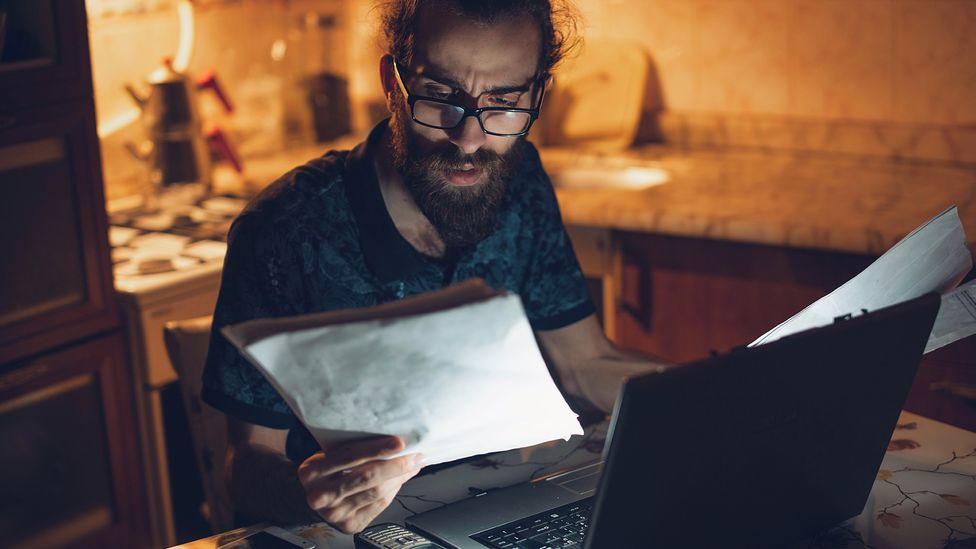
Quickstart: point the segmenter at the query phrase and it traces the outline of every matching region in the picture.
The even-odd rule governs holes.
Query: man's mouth
[[[469,186],[478,182],[481,177],[482,173],[481,169],[469,164],[465,164],[461,169],[449,169],[446,173],[448,181],[453,185],[458,186]]]

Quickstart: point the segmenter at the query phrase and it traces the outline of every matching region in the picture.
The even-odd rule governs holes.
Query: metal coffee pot
[[[150,90],[147,96],[141,96],[130,84],[124,87],[142,111],[141,119],[149,141],[141,148],[129,147],[130,152],[149,163],[151,181],[157,190],[170,186],[191,183],[200,183],[209,188],[211,177],[211,163],[210,150],[202,126],[197,104],[197,91],[207,89],[212,90],[228,113],[232,112],[233,106],[221,88],[213,71],[207,71],[194,82],[186,75],[175,70],[170,59],[166,57],[160,67],[149,75],[146,82]],[[210,138],[224,141],[221,150],[230,149],[219,130],[210,130]]]

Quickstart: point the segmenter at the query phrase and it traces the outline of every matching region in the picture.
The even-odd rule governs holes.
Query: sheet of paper
[[[849,314],[859,314],[864,310],[872,311],[914,298],[932,291],[942,293],[956,286],[973,266],[972,257],[966,245],[965,233],[954,205],[910,233],[859,274],[826,296],[820,299],[754,341],[750,346],[768,343],[794,333],[831,323],[837,317]]]
[[[579,423],[555,385],[542,357],[517,295],[504,295],[467,305],[425,315],[340,324],[274,334],[246,345],[243,351],[268,378],[323,447],[350,439],[379,434],[399,435],[407,441],[404,453],[423,452],[429,465],[479,454],[514,449],[583,433]]]
[[[940,309],[925,349],[926,353],[934,350],[969,336],[976,334],[976,280],[973,280],[942,296]]]

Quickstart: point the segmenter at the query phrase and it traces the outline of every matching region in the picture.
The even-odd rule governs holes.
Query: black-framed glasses
[[[396,60],[393,60],[395,77],[407,101],[413,120],[421,125],[437,129],[455,129],[469,116],[474,116],[478,121],[483,132],[490,135],[503,136],[520,136],[526,134],[534,121],[538,118],[544,92],[544,81],[538,79],[539,98],[537,107],[528,109],[505,107],[491,107],[469,108],[441,99],[413,95],[408,90],[402,80]]]

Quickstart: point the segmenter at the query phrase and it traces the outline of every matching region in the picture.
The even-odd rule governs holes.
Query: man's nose
[[[465,154],[473,154],[483,146],[486,140],[486,135],[481,128],[479,121],[473,116],[469,116],[464,119],[459,127],[455,128],[449,132],[450,141],[456,145]]]

